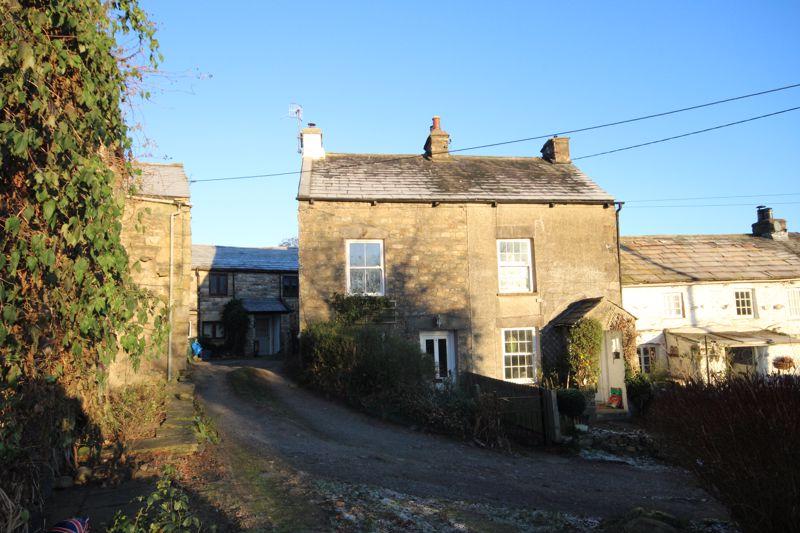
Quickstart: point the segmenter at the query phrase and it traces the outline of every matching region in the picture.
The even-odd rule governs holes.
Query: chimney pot
[[[757,207],[757,222],[751,225],[752,229],[752,233],[754,236],[776,240],[788,240],[788,233],[786,220],[773,218],[773,213],[771,208],[762,205]]]
[[[437,161],[449,160],[453,157],[449,153],[449,145],[450,137],[448,133],[441,129],[441,121],[439,116],[433,116],[432,123],[429,135],[424,146],[425,156],[428,160]]]

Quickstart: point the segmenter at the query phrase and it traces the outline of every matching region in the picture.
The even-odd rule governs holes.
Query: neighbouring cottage
[[[621,239],[623,294],[625,307],[637,316],[638,350],[641,367],[645,372],[664,374],[679,380],[690,378],[707,380],[736,373],[800,373],[800,233],[787,232],[785,219],[774,219],[771,208],[759,206],[751,234],[716,235],[664,235],[625,237]]]
[[[550,323],[574,303],[591,298],[596,302],[570,314],[570,321],[592,311],[631,316],[619,307],[621,299],[617,238],[618,221],[613,198],[570,162],[568,138],[551,138],[542,149],[542,157],[461,156],[449,153],[449,135],[441,129],[438,117],[434,117],[423,155],[325,153],[322,143],[322,131],[313,124],[301,131],[302,165],[299,193],[300,293],[300,328],[331,318],[330,298],[336,293],[382,295],[394,302],[394,328],[433,356],[439,378],[467,371],[516,382],[535,383],[541,379],[542,359],[551,360],[563,351],[563,328]],[[603,353],[603,367],[610,369],[601,376],[598,398],[605,402],[611,388],[624,389],[624,372],[610,371],[623,366],[620,337],[609,330]]]
[[[262,356],[284,354],[292,349],[298,335],[298,248],[286,247],[256,248],[202,245],[193,245],[192,250],[192,262],[194,290],[197,296],[197,305],[193,319],[193,328],[204,347],[209,347],[213,351],[224,344],[226,335],[222,321],[222,313],[226,303],[235,298],[241,300],[250,318],[250,325],[245,346],[244,356]]]
[[[127,251],[132,265],[131,273],[133,280],[159,298],[168,312],[167,316],[170,326],[167,344],[154,360],[144,361],[139,371],[135,372],[124,356],[120,356],[111,368],[108,381],[112,386],[128,384],[157,374],[166,378],[184,368],[188,351],[189,323],[189,311],[193,304],[191,265],[191,209],[189,183],[182,164],[135,163],[140,172],[134,179],[134,194],[127,196],[122,223],[121,240]]]

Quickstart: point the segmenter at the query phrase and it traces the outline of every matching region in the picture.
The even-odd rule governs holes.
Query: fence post
[[[560,418],[558,408],[556,391],[549,389],[541,389],[543,402],[543,417],[542,417],[544,428],[545,442],[549,444],[561,443]]]

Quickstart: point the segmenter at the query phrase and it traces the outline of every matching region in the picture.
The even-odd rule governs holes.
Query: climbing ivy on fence
[[[135,366],[148,351],[144,332],[163,340],[165,326],[156,301],[130,281],[128,256],[120,241],[124,194],[132,184],[131,146],[121,107],[136,93],[143,70],[155,68],[160,58],[153,27],[135,0],[75,0],[67,1],[0,0],[0,229],[0,471],[13,471],[53,456],[52,447],[69,449],[77,432],[89,426],[103,396],[99,393],[109,365],[122,348]]]

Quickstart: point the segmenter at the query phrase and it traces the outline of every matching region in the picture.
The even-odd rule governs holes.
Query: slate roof
[[[627,310],[605,298],[601,297],[594,298],[587,298],[573,302],[551,321],[551,324],[557,326],[573,326],[579,322],[582,318],[592,315],[596,318],[602,318],[602,321],[608,322],[617,314],[621,313],[635,319]],[[598,313],[593,313],[596,309]]]
[[[554,164],[540,158],[469,156],[453,156],[449,161],[431,161],[421,156],[376,154],[341,154],[330,153],[318,160],[305,160],[297,200],[396,201],[485,202],[524,202],[607,203],[614,199],[571,163]]]
[[[661,235],[622,237],[620,241],[622,277],[623,285],[705,281],[775,280],[800,278],[800,233],[789,233],[789,241],[777,241],[745,234],[722,235]]]
[[[188,180],[182,163],[148,163],[136,162],[135,166],[141,169],[141,175],[136,178],[137,195],[173,198],[190,198],[190,192]]]
[[[721,344],[728,346],[746,346],[761,345],[784,344],[797,344],[797,339],[791,336],[767,330],[745,330],[741,331],[718,329],[693,328],[672,328],[663,330],[667,333],[689,340],[697,342],[702,342],[709,338],[714,340]]]
[[[280,247],[258,248],[221,246],[192,244],[192,268],[204,270],[236,270],[294,272],[298,271],[298,248]]]
[[[287,306],[278,298],[243,298],[241,301],[245,310],[251,313],[287,313],[291,312]]]

